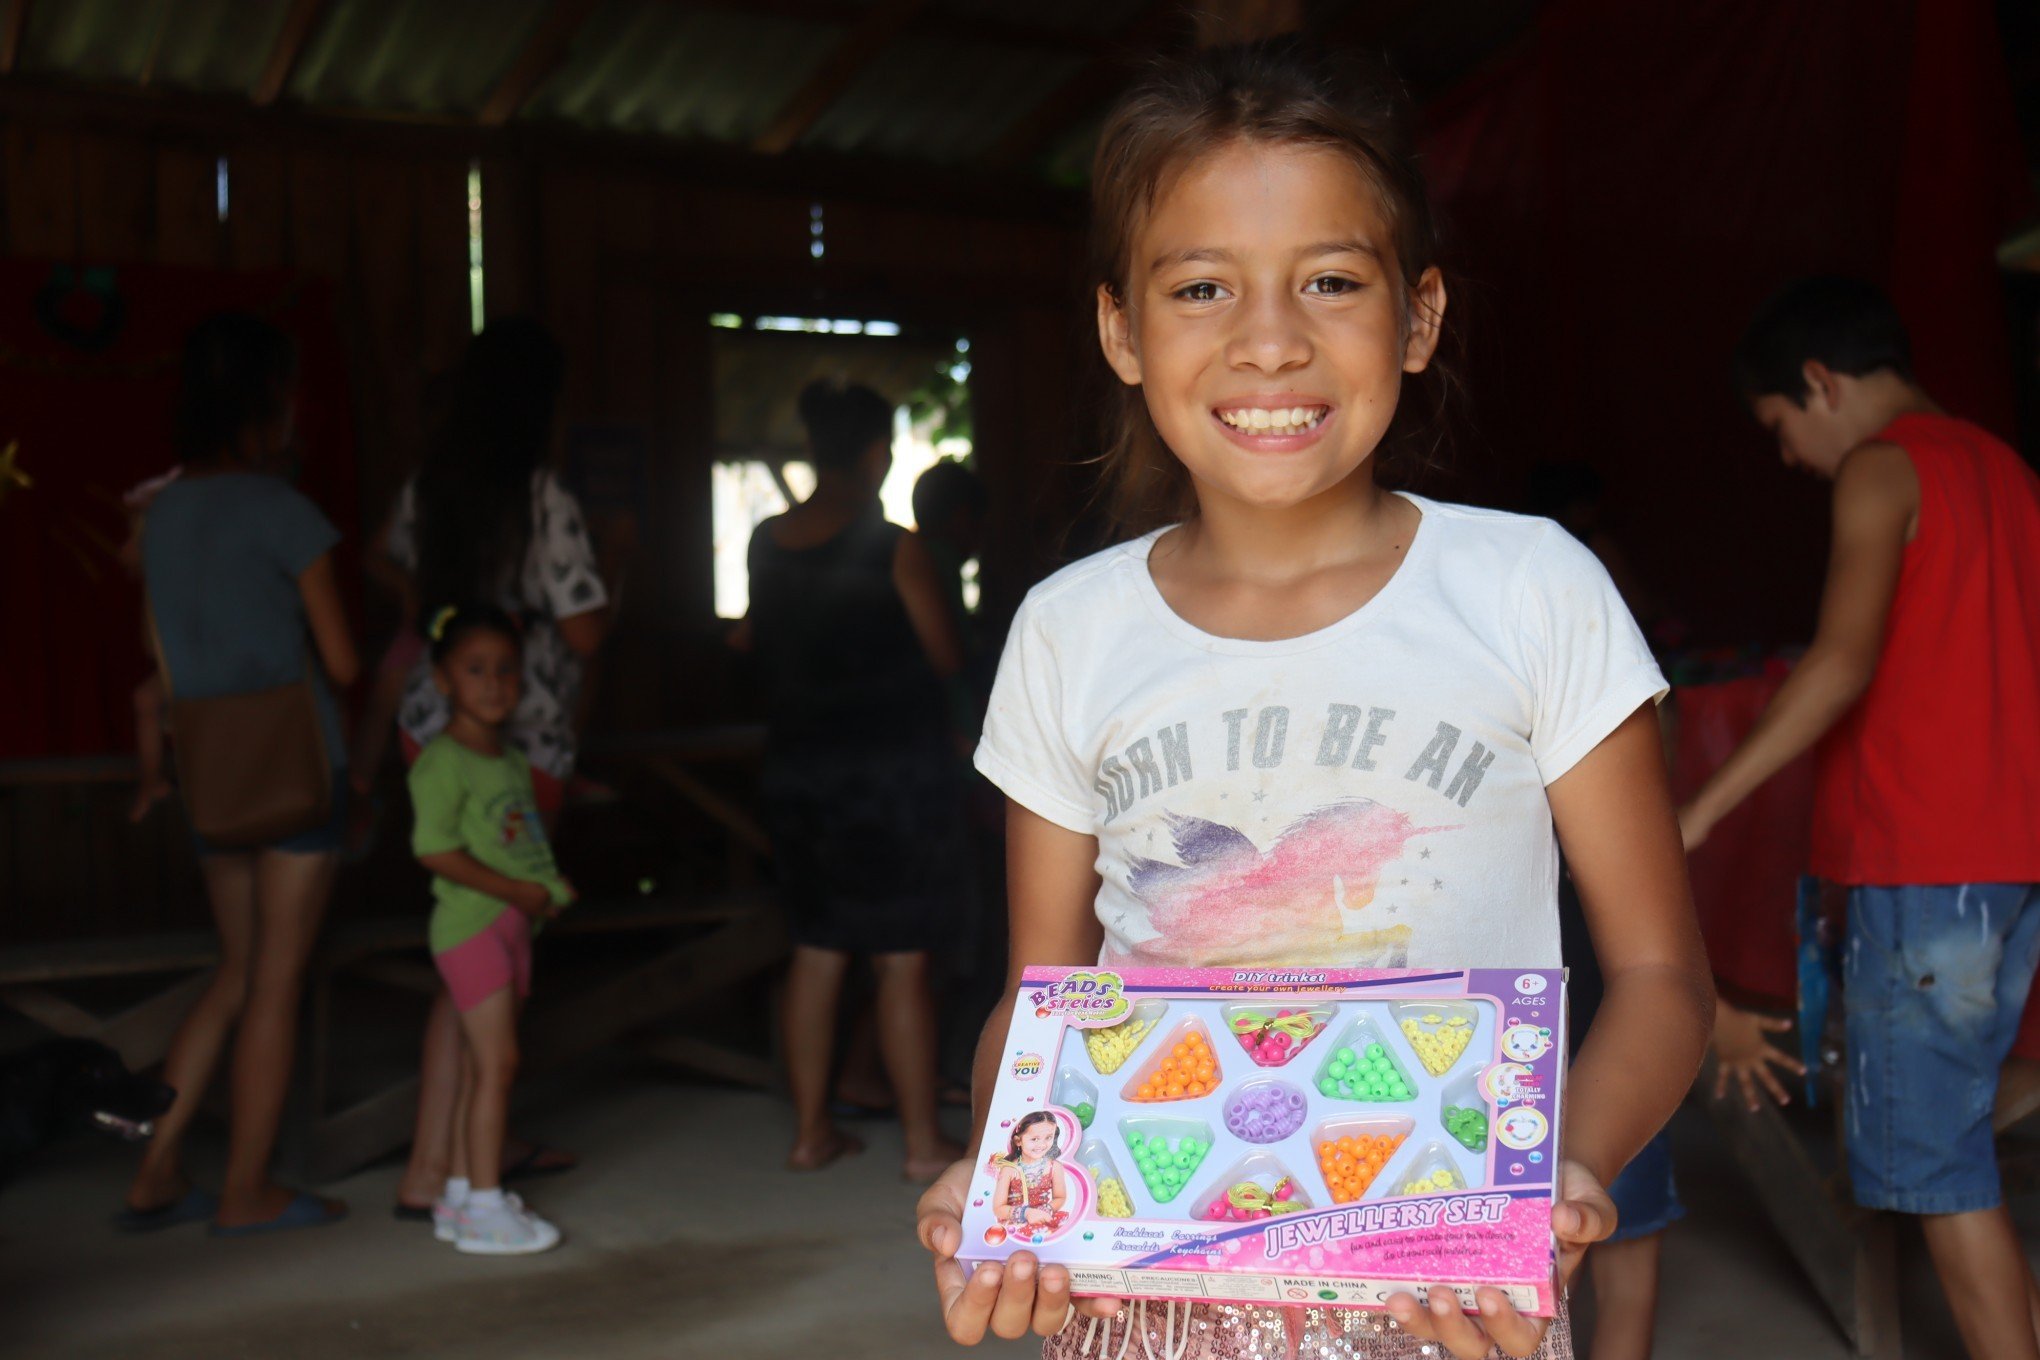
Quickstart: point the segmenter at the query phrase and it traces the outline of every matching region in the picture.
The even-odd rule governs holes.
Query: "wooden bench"
[[[785,932],[769,893],[746,889],[686,900],[641,899],[583,904],[547,928],[553,939],[641,934],[655,939],[641,959],[569,995],[539,995],[524,1068],[534,1073],[572,1061],[778,963],[786,950]],[[192,932],[23,946],[0,950],[0,1002],[61,1035],[94,1038],[115,1048],[130,1067],[141,1071],[162,1059],[179,1022],[207,985],[218,955],[209,933]],[[426,916],[418,915],[337,923],[326,931],[308,967],[307,1045],[301,1075],[307,1096],[301,1125],[302,1175],[325,1181],[403,1146],[410,1138],[419,1083],[415,1071],[342,1108],[331,1108],[335,984],[356,981],[399,987],[430,997],[439,981],[426,953]],[[687,1036],[661,1035],[642,1044],[654,1056],[728,1080],[768,1086],[777,1080],[771,1062]],[[169,986],[110,1016],[99,1015],[51,989],[63,982],[177,974]]]
[[[1858,1356],[1902,1357],[1903,1351],[1899,1308],[1898,1215],[1862,1209],[1854,1203],[1841,1150],[1847,1145],[1842,1115],[1847,1094],[1836,1065],[1820,1082],[1839,1163],[1833,1172],[1821,1168],[1791,1117],[1766,1098],[1753,1112],[1737,1097],[1720,1100],[1701,1095],[1717,1130],[1751,1184],[1759,1203]],[[2040,1111],[2040,1063],[2014,1057],[2004,1065],[1992,1129],[1999,1136]],[[2040,1147],[2000,1157],[2007,1194],[2040,1186]],[[1714,1067],[1710,1056],[1695,1090],[1703,1094],[1713,1091]]]
[[[217,959],[217,944],[210,932],[183,932],[15,946],[0,951],[0,1002],[63,1036],[93,1038],[114,1048],[131,1069],[141,1070],[161,1060],[181,1018],[204,990]],[[55,984],[120,977],[148,977],[168,974],[181,976],[144,1000],[110,1015],[97,1014],[52,989]]]

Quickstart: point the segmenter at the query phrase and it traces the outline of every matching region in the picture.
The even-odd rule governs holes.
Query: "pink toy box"
[[[1393,1293],[1449,1286],[1471,1312],[1476,1287],[1496,1285],[1526,1314],[1554,1312],[1551,1220],[1565,1051],[1561,970],[1176,970],[1032,968],[1025,970],[967,1201],[961,1259],[972,1267],[1026,1249],[1069,1268],[1077,1295],[1318,1306],[1381,1307]]]

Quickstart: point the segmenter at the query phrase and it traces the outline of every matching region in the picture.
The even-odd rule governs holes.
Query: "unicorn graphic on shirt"
[[[1358,967],[1406,967],[1411,926],[1389,921],[1378,894],[1383,871],[1415,837],[1450,828],[1416,826],[1407,815],[1372,800],[1355,798],[1323,805],[1288,825],[1265,852],[1240,830],[1191,815],[1163,814],[1180,864],[1134,857],[1130,885],[1160,937],[1139,945],[1140,963],[1254,964],[1278,958],[1289,964]]]

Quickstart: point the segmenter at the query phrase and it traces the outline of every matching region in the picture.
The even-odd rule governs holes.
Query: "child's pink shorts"
[[[521,911],[506,907],[486,929],[451,949],[434,955],[434,960],[458,1010],[465,1013],[505,988],[514,987],[516,999],[527,998],[531,992],[532,946],[529,918]]]

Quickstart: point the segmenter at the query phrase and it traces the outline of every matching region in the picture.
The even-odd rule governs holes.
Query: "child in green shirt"
[[[560,1231],[500,1188],[500,1165],[509,1092],[517,1062],[516,1022],[530,987],[532,934],[577,896],[557,869],[536,805],[528,763],[522,753],[502,740],[501,728],[517,707],[521,682],[520,638],[515,622],[493,606],[440,609],[428,631],[436,684],[449,700],[452,717],[446,730],[424,747],[408,778],[416,818],[412,851],[434,877],[429,940],[434,959],[459,1011],[463,1038],[462,1090],[452,1136],[451,1176],[434,1210],[435,1234],[467,1253],[513,1255],[544,1251],[559,1243]]]

